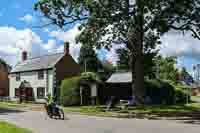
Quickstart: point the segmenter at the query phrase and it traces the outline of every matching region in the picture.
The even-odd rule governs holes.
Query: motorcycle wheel
[[[59,109],[59,118],[63,120],[65,119],[63,118],[65,118],[63,109]]]

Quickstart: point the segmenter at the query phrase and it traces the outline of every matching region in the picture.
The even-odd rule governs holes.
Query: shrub
[[[97,79],[97,75],[95,73],[91,72],[84,72],[86,73],[82,73],[81,76],[81,80],[92,81],[98,80]]]
[[[72,78],[66,79],[62,81],[61,88],[61,97],[60,95],[61,104],[64,106],[79,105],[80,105],[80,98],[79,89],[80,77],[74,77]]]
[[[190,103],[191,99],[189,92],[190,93],[188,90],[190,89],[184,86],[175,86],[176,88],[176,103],[180,104],[178,103],[185,104],[187,101],[187,96]]]
[[[168,80],[167,82],[171,84],[175,89],[176,99],[176,103],[179,104],[185,104],[187,101],[187,97],[188,95],[188,100],[191,101],[191,98],[189,94],[191,93],[188,91],[190,89],[188,87],[184,85],[179,81],[175,82]]]
[[[175,88],[171,85],[168,83],[164,81],[158,80],[147,80],[146,82],[145,80],[146,96],[148,96],[150,98],[151,102],[151,104],[168,104],[166,105],[174,104],[175,102]]]

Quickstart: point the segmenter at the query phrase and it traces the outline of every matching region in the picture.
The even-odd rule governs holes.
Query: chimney
[[[69,42],[65,42],[64,45],[64,52],[65,54],[69,54]]]
[[[22,54],[22,61],[26,61],[27,59],[28,53],[25,51],[23,51]]]

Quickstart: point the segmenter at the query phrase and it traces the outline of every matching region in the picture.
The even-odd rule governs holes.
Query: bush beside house
[[[61,98],[60,96],[61,104],[64,106],[80,105],[80,100],[81,102],[80,95],[80,86],[84,87],[83,88],[83,93],[82,91],[83,99],[83,104],[89,104],[91,100],[89,85],[91,83],[97,81],[97,75],[95,73],[91,72],[81,73],[81,77],[75,77],[63,80],[61,86]]]
[[[81,76],[81,80],[88,81],[96,81],[97,80],[97,76],[96,73],[92,72],[84,72],[86,73],[82,73]]]
[[[187,98],[188,96],[188,100],[191,101],[191,98],[190,93],[192,92],[189,91],[190,89],[188,86],[184,85],[180,82],[176,82],[170,81],[168,80],[167,82],[173,86],[174,86],[176,93],[176,103],[179,104],[183,104],[187,103]]]
[[[179,104],[183,104],[187,103],[187,99],[188,99],[190,103],[191,99],[190,92],[189,90],[191,90],[186,86],[179,84],[173,86],[176,88],[176,103]]]
[[[151,104],[165,104],[170,105],[175,103],[175,88],[171,85],[168,83],[164,81],[158,80],[147,80],[146,82],[145,80],[146,96],[147,98],[148,96],[151,100]]]
[[[61,104],[64,106],[69,106],[76,105],[80,105],[80,96],[79,92],[80,88],[79,89],[80,85],[79,87],[80,81],[80,77],[74,77],[72,78],[66,79],[62,81],[61,88],[61,98],[60,96]]]
[[[151,100],[152,104],[185,104],[187,101],[187,96],[189,96],[188,98],[189,102],[191,98],[189,94],[189,89],[188,87],[183,85],[180,83],[175,83],[171,81],[167,81],[157,80],[153,79],[155,80],[149,80],[145,81],[146,92],[146,96],[149,96]]]
[[[186,97],[188,94],[188,88],[179,83],[174,83],[170,81],[166,81],[154,79],[152,80],[146,80],[144,84],[145,84],[146,92],[146,97],[149,97],[150,99],[150,104],[154,104],[159,105],[163,104],[168,105],[179,104],[183,104],[187,102],[187,98]],[[82,81],[87,82],[93,81],[97,80],[97,77],[95,73],[88,72],[82,74],[81,77],[75,77],[63,80],[62,82],[61,89],[61,103],[63,106],[80,105],[80,85]],[[103,98],[102,92],[102,94],[98,92],[98,100],[99,100]],[[99,90],[107,90],[102,88]],[[90,100],[88,99],[83,99],[86,100]]]

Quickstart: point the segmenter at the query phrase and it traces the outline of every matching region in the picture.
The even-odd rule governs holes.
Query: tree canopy
[[[174,30],[184,32],[190,32],[193,37],[200,39],[200,23],[199,19],[200,15],[200,0],[128,0],[60,0],[39,0],[39,2],[35,4],[35,9],[43,13],[50,20],[51,20],[50,24],[55,24],[60,27],[64,27],[65,25],[73,23],[82,21],[81,29],[84,29],[80,37],[80,41],[90,41],[96,48],[105,47],[109,49],[111,46],[119,44],[123,44],[127,47],[130,52],[130,58],[132,63],[133,81],[133,92],[139,104],[144,102],[144,55],[147,51],[152,53],[152,45],[159,44],[159,40],[162,35],[171,30]]]
[[[83,71],[90,72],[97,72],[99,68],[100,69],[101,67],[101,63],[99,59],[98,59],[94,49],[92,49],[94,48],[88,45],[82,45],[81,49],[80,50],[80,55],[78,60],[81,67],[81,72],[85,72]]]
[[[177,80],[178,70],[176,67],[177,62],[177,58],[172,56],[173,57],[164,57],[166,58],[159,56],[156,58],[156,62],[155,71],[157,75],[157,78],[161,79],[166,80],[176,81]]]

